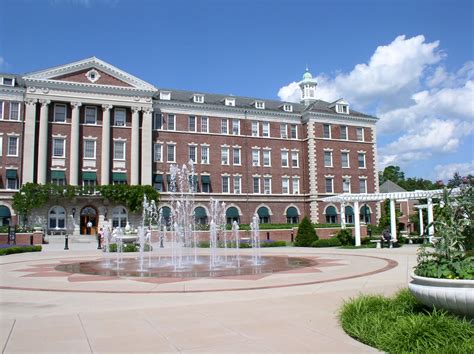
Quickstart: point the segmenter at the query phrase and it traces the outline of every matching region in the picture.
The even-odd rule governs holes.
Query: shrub
[[[124,244],[123,247],[123,252],[138,252],[140,247],[134,244]],[[109,245],[109,252],[117,252],[117,244],[114,243]],[[144,251],[147,252],[151,251],[152,249],[152,247],[147,244],[145,244]],[[105,253],[105,246],[103,249]]]
[[[304,247],[310,247],[314,241],[318,240],[319,239],[313,226],[309,218],[305,216],[299,225],[298,230],[297,236],[296,236],[294,244],[295,246]]]
[[[314,241],[311,245],[311,247],[332,247],[341,246],[341,242],[340,241],[337,237],[331,237],[333,238],[325,239],[321,239]]]
[[[341,245],[347,245],[354,244],[353,240],[352,233],[349,229],[341,229],[337,234],[336,236],[339,241],[340,241]]]
[[[382,296],[364,295],[346,302],[340,311],[339,320],[344,330],[352,337],[362,342],[385,352],[398,353],[470,353],[474,352],[474,328],[467,320],[458,318],[445,312],[436,310],[430,310],[419,303],[408,290],[404,289],[390,299]]]
[[[270,240],[266,241],[262,241],[261,243],[261,247],[285,247],[286,245],[286,241],[275,241]]]
[[[34,246],[14,246],[0,249],[0,256],[14,254],[18,253],[33,252],[39,252],[43,249],[41,245],[36,245]]]

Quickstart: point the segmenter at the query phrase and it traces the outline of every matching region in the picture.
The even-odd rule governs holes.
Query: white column
[[[79,153],[80,155],[79,146],[79,114],[81,103],[79,102],[71,102],[72,109],[71,124],[71,132],[70,163],[69,170],[70,174],[69,179],[69,185],[78,185],[79,165]]]
[[[432,224],[434,220],[433,215],[433,205],[432,198],[428,198],[427,202],[428,208],[428,226],[429,224],[428,233],[430,241],[431,242],[434,235],[434,228],[433,224]]]
[[[423,212],[422,208],[419,208],[419,222],[420,236],[423,236],[424,231],[423,216]]]
[[[102,105],[103,110],[102,129],[102,137],[101,160],[101,185],[108,185],[110,181],[110,110],[112,109],[112,105]]]
[[[390,213],[391,233],[391,239],[394,241],[398,240],[397,239],[397,235],[396,222],[397,221],[395,207],[395,201],[394,199],[390,199]]]
[[[341,203],[341,210],[340,214],[341,220],[341,229],[345,229],[346,228],[345,215],[345,204],[343,203]]]
[[[355,246],[361,246],[361,240],[360,221],[360,214],[359,203],[358,201],[354,201],[354,214],[355,240]]]
[[[153,112],[151,108],[143,108],[142,131],[142,147],[141,156],[142,160],[141,167],[141,185],[152,185],[152,126],[152,114]]]
[[[28,99],[24,102],[26,103],[25,122],[25,131],[23,140],[24,144],[23,156],[22,183],[34,182],[34,167],[35,151],[36,143],[35,145],[36,114],[36,105],[37,99]]]
[[[131,144],[131,185],[139,185],[139,158],[140,160],[139,151],[139,115],[140,107],[132,107],[132,121]]]
[[[51,102],[48,100],[40,100],[41,105],[40,114],[40,118],[39,137],[38,146],[37,183],[42,184],[46,184],[47,182],[48,150],[48,123],[49,125],[48,116],[48,106]]]

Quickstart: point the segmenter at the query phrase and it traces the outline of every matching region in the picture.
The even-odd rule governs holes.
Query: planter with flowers
[[[425,245],[419,249],[418,258],[418,263],[414,270],[409,288],[415,297],[425,305],[434,306],[461,315],[474,318],[474,256],[471,250],[466,249],[471,247],[474,234],[474,198],[472,186],[465,185],[451,191],[445,190],[435,214],[434,228],[436,237],[433,248]]]

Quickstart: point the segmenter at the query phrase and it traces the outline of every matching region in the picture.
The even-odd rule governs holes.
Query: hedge
[[[327,239],[321,239],[314,241],[311,245],[311,247],[334,247],[341,246],[341,242],[338,238],[334,237]]]
[[[30,252],[39,252],[43,249],[41,245],[36,245],[34,246],[14,246],[0,249],[0,256],[8,255],[12,254]]]

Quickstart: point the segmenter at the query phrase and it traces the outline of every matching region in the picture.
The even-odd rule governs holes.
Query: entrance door
[[[98,215],[97,210],[95,207],[91,206],[86,206],[81,210],[80,219],[80,224],[81,234],[93,235],[97,234],[98,219]]]

